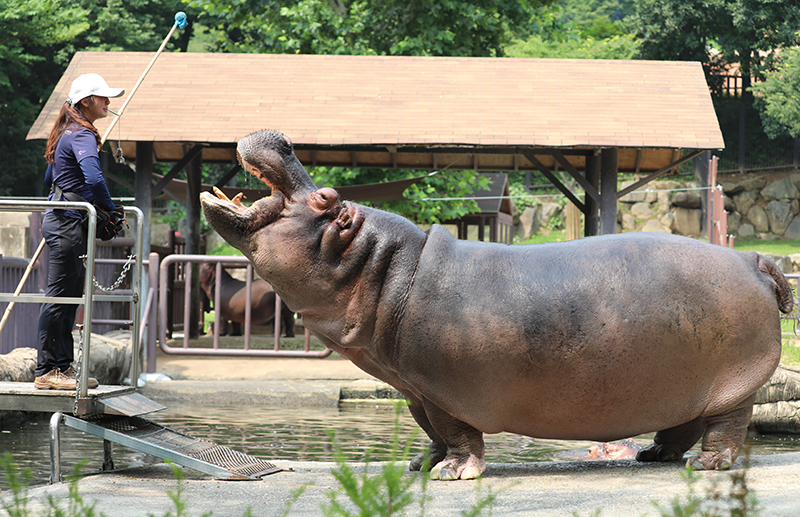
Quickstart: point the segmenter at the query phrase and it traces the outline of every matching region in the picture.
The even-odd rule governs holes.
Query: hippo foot
[[[447,452],[447,447],[443,444],[438,444],[432,441],[428,452],[424,452],[419,454],[412,459],[409,465],[409,470],[414,471],[429,470],[431,465],[435,465],[441,462],[446,458]]]
[[[687,467],[699,470],[727,470],[732,467],[738,455],[738,450],[735,454],[733,448],[726,448],[719,451],[706,451],[696,456],[689,458],[686,464]]]
[[[682,459],[683,455],[683,451],[679,448],[665,444],[653,444],[639,451],[636,455],[636,460],[642,462],[661,462],[676,461]]]
[[[431,471],[430,479],[446,481],[460,479],[465,480],[478,478],[486,469],[486,465],[484,460],[472,454],[464,457],[460,456],[451,456],[436,464]]]

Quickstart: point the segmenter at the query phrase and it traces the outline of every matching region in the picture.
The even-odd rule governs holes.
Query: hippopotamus
[[[301,314],[305,325],[326,345],[368,373],[393,386],[407,398],[411,415],[430,438],[431,479],[475,479],[485,471],[483,433],[509,432],[540,438],[608,442],[655,431],[654,442],[636,454],[638,461],[677,461],[702,437],[702,451],[687,462],[698,469],[731,468],[744,442],[756,391],[778,366],[781,350],[779,311],[789,312],[793,305],[791,289],[779,268],[766,257],[671,234],[631,233],[590,237],[562,243],[518,245],[456,240],[444,226],[433,225],[426,233],[404,217],[342,200],[334,188],[318,188],[295,156],[291,139],[276,131],[260,131],[241,138],[236,147],[241,166],[269,186],[273,193],[246,206],[221,194],[202,193],[201,201],[206,220],[223,238],[250,259],[259,275],[271,284],[290,309]],[[420,454],[409,465],[414,471],[428,465]]]
[[[245,323],[246,297],[246,282],[234,278],[223,268],[220,277],[220,306],[217,315],[217,319],[222,322],[232,321],[234,329],[232,335],[237,335],[236,327],[240,327],[237,334],[241,336],[240,324]],[[251,325],[266,325],[274,323],[276,295],[271,285],[262,279],[254,279],[251,284]],[[203,263],[200,267],[200,285],[209,301],[213,302],[215,298],[216,276],[216,265],[209,263]],[[294,315],[282,300],[281,322],[274,331],[279,334],[282,327],[286,337],[294,337]]]
[[[594,443],[585,449],[555,452],[554,456],[561,458],[587,460],[608,460],[631,459],[635,458],[637,454],[644,447],[634,442],[629,440],[625,440],[617,442]]]

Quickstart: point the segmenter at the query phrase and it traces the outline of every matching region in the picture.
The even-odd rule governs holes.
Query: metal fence
[[[800,168],[800,141],[788,135],[771,139],[764,133],[759,111],[747,98],[726,96],[714,98],[714,105],[725,144],[724,150],[713,152],[720,157],[719,173],[741,173],[772,170],[788,170]]]
[[[246,257],[227,256],[193,255],[174,254],[167,257],[160,264],[158,270],[158,336],[160,349],[165,353],[180,355],[286,357],[325,358],[333,352],[329,349],[318,351],[310,351],[310,333],[306,328],[304,350],[281,350],[280,345],[280,335],[279,328],[281,305],[281,299],[276,295],[274,345],[272,350],[251,348],[251,316],[250,312],[251,304],[250,296],[253,277],[252,265]],[[219,347],[219,324],[214,324],[214,336],[212,348],[191,346],[189,332],[184,332],[181,348],[167,345],[167,318],[171,303],[168,294],[170,267],[175,266],[183,270],[185,285],[191,285],[193,275],[196,274],[193,264],[212,263],[219,269],[222,264],[233,264],[246,265],[247,270],[245,290],[246,294],[244,332],[241,348],[225,349]],[[183,302],[185,319],[190,317],[191,290],[184,290]],[[216,293],[220,293],[220,274],[215,275],[217,284]],[[183,328],[189,328],[190,322],[184,320]],[[215,323],[219,322],[222,318],[215,313]],[[216,299],[215,308],[219,306],[220,300]],[[148,357],[155,354],[154,346]],[[151,268],[154,260],[151,256]]]

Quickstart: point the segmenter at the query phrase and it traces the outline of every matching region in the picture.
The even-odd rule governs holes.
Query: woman
[[[73,81],[68,99],[62,107],[47,142],[45,155],[48,165],[45,180],[51,191],[49,200],[77,200],[75,194],[109,212],[115,210],[100,168],[99,156],[101,137],[93,124],[97,120],[108,116],[109,98],[124,95],[124,89],[110,88],[99,74],[84,74]],[[47,296],[60,297],[82,297],[86,272],[82,257],[87,252],[87,229],[83,222],[86,213],[75,209],[48,209],[45,214],[42,225],[42,232],[50,250]],[[41,389],[76,389],[76,373],[72,366],[74,357],[72,332],[78,305],[45,303],[41,307],[38,326],[39,346],[38,362],[35,372],[35,387]],[[90,378],[88,384],[90,388],[97,386],[97,380]]]

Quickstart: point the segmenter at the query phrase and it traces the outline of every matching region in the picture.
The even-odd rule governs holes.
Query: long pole
[[[173,25],[154,56],[138,80],[118,112],[112,112],[115,116],[102,138],[100,143],[101,147],[107,139],[111,131],[123,113],[130,101],[164,49],[172,36],[176,28],[185,28],[187,24],[186,15],[182,11],[175,14]],[[42,251],[46,241],[42,238],[25,271],[22,278],[15,291],[13,296],[18,296],[25,284],[33,267],[37,261]],[[0,324],[0,333],[1,333],[16,302],[10,302],[5,311]],[[88,327],[88,333],[92,329]]]
[[[183,12],[178,12],[175,16],[175,22],[154,56],[138,80],[118,112],[114,113],[115,117],[112,120],[101,140],[101,145],[106,141],[112,130],[128,105],[141,84],[155,63],[157,59],[163,51],[176,28],[183,28],[187,25],[186,16]]]

